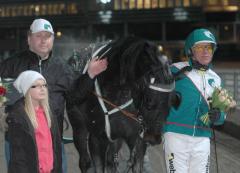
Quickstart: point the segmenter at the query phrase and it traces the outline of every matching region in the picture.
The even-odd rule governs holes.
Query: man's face
[[[37,54],[42,58],[43,58],[47,57],[52,49],[53,45],[54,37],[50,32],[42,31],[40,32],[35,33],[31,33],[28,35],[28,39],[29,49]]]
[[[203,65],[207,65],[212,61],[213,53],[214,49],[213,51],[213,45],[210,43],[199,43],[197,44],[192,47],[193,59]]]

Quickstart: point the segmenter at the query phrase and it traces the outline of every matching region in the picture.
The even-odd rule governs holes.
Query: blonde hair
[[[25,96],[25,110],[35,130],[38,126],[38,123],[37,122],[35,110],[32,102],[32,98],[30,94],[29,90],[28,90]],[[48,92],[48,90],[46,91],[47,95],[46,93],[46,98],[40,101],[40,107],[41,105],[43,109],[45,114],[46,119],[47,119],[49,129],[51,126],[51,120],[50,115],[51,113],[49,105]]]

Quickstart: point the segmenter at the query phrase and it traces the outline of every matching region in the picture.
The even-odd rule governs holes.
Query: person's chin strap
[[[209,69],[209,65],[203,65],[201,64],[197,61],[191,59],[191,64],[193,69],[196,69],[202,71],[207,71]]]

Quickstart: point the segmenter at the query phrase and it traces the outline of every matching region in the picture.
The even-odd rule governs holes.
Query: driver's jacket
[[[175,90],[181,94],[181,103],[177,109],[173,107],[170,110],[164,130],[166,132],[172,132],[194,136],[211,137],[211,132],[210,123],[203,123],[204,115],[205,117],[209,110],[209,104],[207,99],[211,97],[215,87],[221,87],[221,79],[213,70],[209,69],[206,71],[202,71],[193,69],[189,72],[185,72],[180,79],[176,81],[176,85]],[[174,73],[178,72],[181,69],[186,66],[190,66],[188,62],[180,62],[172,65],[171,70]],[[221,114],[220,119],[213,125],[220,125],[224,122],[226,115],[223,111]]]

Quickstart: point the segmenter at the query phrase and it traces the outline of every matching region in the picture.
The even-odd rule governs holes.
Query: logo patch
[[[206,166],[206,173],[209,173],[210,167],[210,156],[208,154],[208,158]]]
[[[208,83],[211,87],[215,87],[215,83],[214,79],[208,79]]]
[[[51,26],[47,24],[44,24],[44,29],[50,30],[51,28]]]
[[[205,36],[211,38],[209,39],[214,40],[214,37],[210,31],[205,31],[204,34]]]
[[[175,173],[176,171],[176,169],[174,167],[174,162],[173,164],[174,157],[174,153],[170,153],[172,154],[168,155],[169,165],[169,169],[170,173]]]

